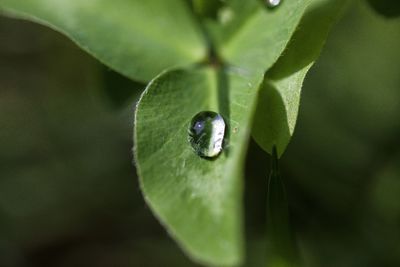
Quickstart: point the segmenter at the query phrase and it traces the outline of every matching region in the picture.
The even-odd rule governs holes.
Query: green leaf
[[[206,44],[198,28],[190,14],[190,10],[184,0],[112,0],[57,0],[0,0],[0,9],[14,16],[39,22],[65,34],[73,40],[84,49],[107,65],[133,79],[140,81],[148,81],[167,68],[189,65],[204,59],[207,53]]]
[[[231,65],[240,67],[246,71],[259,72],[264,73],[271,66],[266,62],[275,62],[278,58],[289,40],[287,36],[291,36],[295,28],[293,25],[297,25],[306,7],[310,0],[298,0],[282,1],[281,5],[274,9],[267,8],[262,1],[254,0],[250,0],[242,7],[238,1],[232,0],[233,18],[231,22],[224,26],[223,31],[223,41],[219,51],[223,58]]]
[[[270,68],[284,49],[296,27],[308,1],[285,1],[278,9],[271,11],[257,4],[253,12],[248,12],[242,26],[231,34],[226,46],[228,65],[219,69],[207,68],[180,70],[165,72],[150,83],[142,96],[136,112],[135,135],[135,158],[143,192],[148,203],[164,225],[187,253],[198,262],[220,266],[238,265],[243,259],[242,216],[242,172],[252,119],[259,87],[266,69]],[[219,112],[227,122],[227,144],[222,154],[216,160],[206,160],[194,154],[188,140],[188,127],[193,116],[204,109]],[[263,57],[253,61],[249,60],[242,61],[242,56],[255,57],[261,53]],[[254,35],[255,44],[243,39]],[[265,49],[265,42],[270,42],[273,49]],[[223,39],[225,32],[215,31]],[[241,46],[249,46],[244,50],[239,50]]]
[[[284,152],[293,134],[297,118],[300,101],[301,88],[306,74],[317,58],[322,48],[328,34],[329,30],[342,12],[349,0],[313,0],[311,5],[307,9],[305,14],[301,21],[299,26],[287,48],[276,64],[267,72],[262,86],[260,90],[256,113],[254,121],[252,135],[256,142],[266,151],[272,153],[272,147],[276,144],[279,156]]]
[[[257,93],[257,86],[263,77],[244,76],[229,68],[224,69],[200,68],[189,70],[178,70],[164,73],[151,82],[142,96],[136,112],[135,133],[135,157],[143,192],[148,203],[172,235],[193,258],[200,262],[217,265],[231,266],[240,263],[243,255],[242,228],[242,179],[243,163],[250,131],[252,111],[255,106],[255,97]],[[193,116],[204,110],[218,111],[224,118],[228,125],[225,151],[214,160],[208,160],[200,157],[192,150],[188,138],[188,127]]]

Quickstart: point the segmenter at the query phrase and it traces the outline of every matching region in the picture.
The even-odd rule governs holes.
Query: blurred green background
[[[103,66],[61,35],[42,26],[1,17],[0,22],[0,267],[129,266],[194,266],[183,254],[152,215],[141,195],[132,158],[132,132],[135,101],[143,85],[132,83]],[[396,267],[400,266],[400,19],[388,20],[376,14],[363,2],[353,5],[333,30],[320,59],[307,78],[304,87],[299,118],[295,135],[281,162],[281,167],[287,188],[293,224],[305,266],[317,267]],[[246,210],[247,266],[266,266],[265,249],[265,209],[268,156],[252,142],[247,156],[245,206]]]

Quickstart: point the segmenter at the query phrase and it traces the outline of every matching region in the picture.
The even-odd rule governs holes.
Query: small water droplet
[[[189,132],[189,140],[194,150],[199,156],[208,158],[212,158],[218,156],[222,150],[225,132],[226,125],[224,120],[222,116],[216,112],[208,111],[202,111],[194,116],[190,123]]]
[[[281,0],[265,0],[266,3],[268,7],[273,8],[278,6],[281,2]]]

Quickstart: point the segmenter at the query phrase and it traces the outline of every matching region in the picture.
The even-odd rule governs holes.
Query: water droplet
[[[226,125],[224,120],[222,116],[216,112],[208,111],[202,111],[194,116],[190,123],[189,134],[189,140],[194,150],[199,156],[208,158],[212,158],[217,156],[222,151],[225,132]]]
[[[268,7],[273,8],[278,6],[281,2],[281,0],[265,0],[266,3]]]

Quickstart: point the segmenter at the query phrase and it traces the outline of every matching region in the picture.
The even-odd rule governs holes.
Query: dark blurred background
[[[142,199],[132,158],[132,133],[135,102],[143,86],[132,83],[101,65],[62,35],[40,25],[0,17],[0,267],[129,266],[193,266],[154,218]],[[364,2],[352,6],[332,32],[320,59],[310,73],[305,83],[297,128],[293,139],[280,164],[287,188],[293,224],[305,266],[316,267],[399,267],[400,261],[400,19],[388,20],[376,14]],[[249,149],[246,176],[246,205],[247,266],[265,266],[265,215],[266,185],[269,157],[252,142]]]

